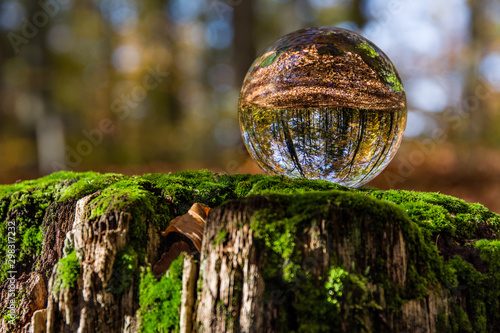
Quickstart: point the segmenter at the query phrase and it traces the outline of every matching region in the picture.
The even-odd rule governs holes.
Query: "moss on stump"
[[[8,332],[28,331],[34,313],[43,312],[48,331],[99,330],[122,332],[148,332],[155,328],[165,332],[183,330],[256,332],[264,330],[288,332],[495,332],[500,331],[500,216],[481,206],[442,194],[367,188],[353,189],[326,182],[272,176],[215,174],[208,171],[186,171],[169,174],[151,174],[131,177],[115,174],[60,172],[35,180],[0,186],[0,256],[4,257],[0,272],[2,329]],[[184,214],[195,201],[213,207],[207,222],[201,256],[185,256],[174,262],[165,276],[158,280],[151,275],[151,268],[170,245],[160,234],[174,217]],[[197,286],[188,305],[184,304],[188,276]],[[39,320],[32,323],[40,330]]]

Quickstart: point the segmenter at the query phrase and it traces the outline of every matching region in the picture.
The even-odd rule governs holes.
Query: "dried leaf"
[[[154,265],[153,270],[153,274],[156,278],[160,278],[168,269],[171,264],[182,252],[191,253],[190,246],[187,242],[180,241],[173,244],[168,252],[164,252],[160,260]]]
[[[196,203],[189,209],[188,213],[177,217],[171,221],[169,226],[163,233],[162,231],[162,236],[166,236],[172,232],[176,232],[184,235],[190,239],[193,243],[197,250],[201,252],[201,247],[204,229],[206,223],[206,219],[211,208],[200,203]]]
[[[169,227],[160,235],[166,236],[172,233],[178,233],[187,237],[193,244],[200,253],[203,238],[203,234],[206,223],[206,219],[211,208],[199,203],[194,203],[186,214],[176,217],[171,221]],[[153,266],[153,273],[158,279],[167,271],[173,260],[174,260],[179,256],[181,252],[185,252],[191,255],[191,247],[186,241],[177,241],[171,245],[169,251],[163,253],[161,259]]]

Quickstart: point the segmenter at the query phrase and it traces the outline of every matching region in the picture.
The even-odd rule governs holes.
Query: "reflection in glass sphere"
[[[405,92],[398,74],[387,56],[371,42],[356,33],[338,28],[321,27],[300,30],[280,38],[270,46],[254,61],[245,78],[239,100],[239,115],[240,127],[246,147],[254,160],[269,174],[322,179],[349,186],[362,186],[381,172],[394,156],[400,144],[406,124],[407,109]]]

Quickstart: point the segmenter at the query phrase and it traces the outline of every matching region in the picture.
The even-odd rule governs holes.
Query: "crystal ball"
[[[285,175],[296,178],[322,179],[348,186],[357,187],[366,184],[383,170],[394,156],[400,144],[406,124],[407,112],[405,91],[395,67],[385,54],[375,44],[358,34],[341,28],[320,27],[304,29],[291,33],[277,40],[262,52],[250,67],[243,82],[239,100],[239,122],[243,140],[250,155],[266,173],[273,175]]]

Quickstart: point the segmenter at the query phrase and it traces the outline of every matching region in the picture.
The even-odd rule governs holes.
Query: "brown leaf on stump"
[[[175,233],[183,235],[189,239],[197,250],[201,253],[201,246],[203,238],[203,234],[206,223],[206,219],[211,208],[199,203],[194,203],[187,213],[173,219],[168,227],[161,235],[165,237],[172,233]],[[153,274],[158,278],[162,276],[168,269],[173,260],[174,260],[179,256],[181,252],[185,252],[191,255],[191,246],[185,241],[181,240],[173,243],[168,251],[164,253],[159,261],[153,266]]]
[[[191,253],[190,246],[188,243],[181,241],[174,243],[171,247],[169,251],[163,253],[159,261],[154,265],[153,270],[153,274],[156,278],[160,278],[168,269],[171,264],[182,252]]]

